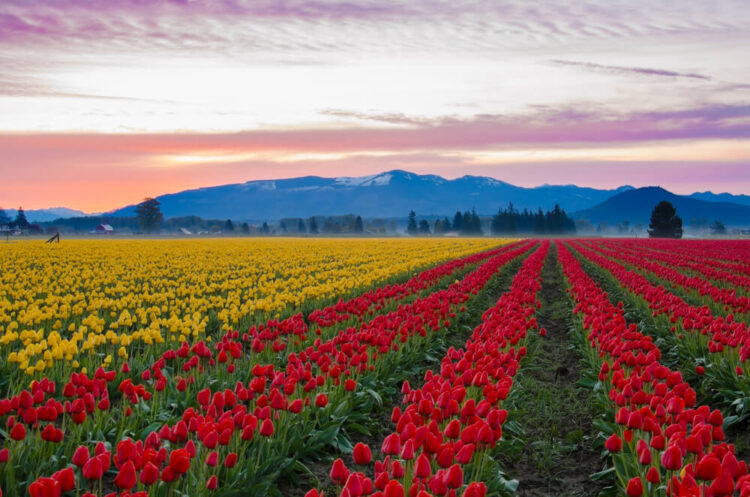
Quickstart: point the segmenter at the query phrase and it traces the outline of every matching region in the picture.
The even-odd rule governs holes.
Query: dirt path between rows
[[[513,395],[509,399],[510,419],[517,421],[520,433],[515,435],[522,440],[510,445],[517,447],[501,458],[501,465],[509,476],[520,481],[516,495],[520,497],[553,496],[596,497],[604,485],[591,480],[588,476],[601,470],[600,450],[593,447],[597,433],[592,424],[595,412],[591,390],[578,384],[581,377],[580,357],[568,335],[572,306],[565,292],[564,282],[557,259],[557,250],[552,246],[543,271],[543,283],[540,297],[542,307],[537,314],[538,323],[547,330],[547,337],[533,337],[530,347],[530,353],[517,377]]]

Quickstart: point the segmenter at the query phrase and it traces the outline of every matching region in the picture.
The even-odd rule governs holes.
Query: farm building
[[[99,224],[95,229],[93,233],[96,234],[102,234],[106,235],[113,234],[114,230],[112,226],[108,224]]]

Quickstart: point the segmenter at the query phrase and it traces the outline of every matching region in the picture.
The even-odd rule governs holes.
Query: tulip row
[[[655,250],[671,254],[677,252],[700,263],[735,273],[750,276],[750,254],[748,254],[748,240],[724,240],[720,241],[698,240],[660,240],[654,239],[646,241],[646,246]]]
[[[659,286],[653,285],[644,277],[611,260],[583,247],[580,243],[570,243],[587,260],[608,271],[625,288],[645,301],[651,309],[654,317],[664,315],[674,327],[680,326],[686,333],[685,337],[692,337],[693,343],[687,344],[699,354],[706,350],[716,357],[717,362],[723,363],[740,376],[745,376],[746,362],[750,356],[750,331],[745,323],[735,321],[733,315],[723,316],[714,316],[707,307],[690,306],[682,299]]]
[[[746,323],[734,322],[734,314],[716,317],[705,307],[690,306],[681,299],[660,286],[655,286],[638,274],[628,270],[614,262],[579,247],[580,253],[587,258],[585,264],[591,264],[591,270],[598,273],[600,281],[615,292],[624,291],[619,297],[628,303],[628,310],[635,313],[632,318],[649,325],[647,331],[664,342],[663,351],[668,351],[671,359],[676,360],[686,377],[714,404],[731,409],[731,414],[727,419],[727,424],[736,424],[750,417],[750,411],[742,399],[750,396],[750,383],[748,379],[748,362],[741,360],[742,351],[747,349],[748,329]],[[641,293],[625,284],[629,281],[639,281],[643,284]],[[699,313],[704,316],[702,322],[695,317]]]
[[[436,267],[422,272],[404,283],[384,286],[370,291],[346,301],[340,300],[337,304],[329,306],[323,309],[313,311],[308,317],[309,322],[316,324],[319,328],[330,327],[356,317],[361,321],[367,315],[383,309],[388,303],[399,302],[434,285],[441,279],[450,275],[463,268],[480,262],[503,251],[516,248],[524,242],[517,242],[506,246],[492,250],[449,261]]]
[[[575,305],[574,312],[578,317],[577,328],[582,339],[582,350],[590,365],[598,370],[603,402],[614,422],[605,446],[612,457],[613,468],[620,491],[630,497],[666,495],[675,496],[710,496],[750,495],[750,481],[746,464],[735,457],[733,446],[724,442],[723,414],[704,405],[696,406],[696,394],[677,371],[673,371],[660,363],[660,351],[650,338],[641,334],[635,324],[627,325],[621,305],[613,305],[606,294],[583,270],[580,263],[563,244],[558,242],[559,258]]]
[[[541,273],[550,243],[544,241],[541,246],[525,260],[507,292],[502,295],[495,305],[484,313],[482,323],[476,327],[463,349],[450,348],[442,360],[439,373],[427,370],[422,388],[412,390],[407,381],[402,386],[404,409],[394,407],[391,418],[397,429],[384,439],[380,451],[384,458],[374,462],[374,481],[362,472],[372,461],[372,450],[364,444],[356,444],[352,456],[358,471],[350,471],[340,458],[334,462],[329,476],[339,487],[338,497],[402,497],[406,495],[423,497],[444,496],[484,497],[488,489],[483,480],[490,473],[492,462],[490,452],[502,435],[502,426],[508,413],[499,406],[509,393],[515,375],[526,352],[525,344],[527,333],[537,327],[535,312],[540,305],[536,295],[541,287]],[[321,494],[315,489],[307,493],[308,497],[317,497]]]
[[[727,268],[717,267],[711,264],[711,260],[704,255],[688,255],[678,249],[683,245],[679,242],[670,242],[676,251],[653,250],[650,243],[645,246],[641,243],[627,240],[619,240],[614,242],[603,241],[599,243],[613,249],[620,250],[626,249],[632,252],[636,251],[643,258],[663,263],[670,267],[683,271],[688,271],[695,275],[699,274],[723,288],[729,288],[733,286],[744,291],[750,291],[750,277],[732,271]],[[710,254],[717,244],[707,247],[706,253]]]
[[[584,243],[584,245],[611,259],[622,261],[644,272],[647,278],[652,275],[670,285],[678,286],[690,291],[697,291],[701,297],[706,297],[709,304],[717,303],[721,305],[717,314],[726,309],[735,313],[745,314],[750,310],[750,298],[742,295],[737,295],[733,289],[718,287],[703,278],[692,276],[688,276],[676,270],[658,263],[648,261],[643,251],[633,251],[621,246],[611,249],[592,242]],[[711,307],[718,308],[715,304]]]
[[[52,398],[56,386],[51,381],[35,382],[31,391],[10,398],[5,414],[15,413],[11,425],[30,426],[36,431],[32,437],[21,436],[10,446],[11,458],[40,459],[41,452],[55,452],[58,461],[67,461],[65,470],[68,476],[74,445],[39,439],[43,420],[38,414],[55,415],[46,426],[55,424],[67,431],[65,440],[77,441],[110,432],[112,442],[104,445],[105,451],[90,458],[80,467],[77,490],[92,490],[104,481],[128,492],[138,485],[153,495],[168,494],[174,488],[195,496],[222,485],[227,490],[243,488],[261,496],[302,451],[319,450],[335,436],[347,417],[343,415],[357,406],[357,380],[378,374],[417,357],[424,337],[446,328],[472,294],[476,294],[501,266],[530,249],[527,242],[515,250],[497,253],[477,269],[445,290],[440,290],[385,315],[377,316],[358,330],[343,330],[333,339],[322,342],[320,338],[298,354],[290,353],[285,369],[278,370],[272,364],[229,370],[250,352],[244,347],[253,345],[247,336],[240,339],[238,332],[229,332],[214,347],[217,355],[203,341],[166,353],[148,370],[120,381],[117,394],[123,406],[112,413],[109,384],[116,384],[117,372],[100,369],[93,379],[76,373],[62,391],[64,396],[72,398],[62,403]],[[197,379],[208,383],[208,375],[195,374],[221,364],[228,372],[242,372],[253,379],[232,388],[198,389]],[[157,413],[170,415],[169,411],[184,405],[184,412],[177,411],[178,421],[162,425],[158,430],[143,425],[143,421],[160,422]],[[109,469],[109,447],[118,446],[114,457],[116,471]],[[220,455],[233,463],[211,471]],[[36,478],[29,485],[39,490],[50,478]],[[15,471],[12,460],[4,474],[12,474]],[[182,471],[187,453],[188,466],[198,469]],[[175,388],[166,388],[170,376]],[[175,372],[186,375],[178,380]]]

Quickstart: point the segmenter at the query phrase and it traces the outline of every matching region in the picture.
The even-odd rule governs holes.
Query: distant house
[[[108,224],[99,224],[95,229],[93,232],[94,234],[105,235],[110,235],[114,233],[114,230],[112,226]]]

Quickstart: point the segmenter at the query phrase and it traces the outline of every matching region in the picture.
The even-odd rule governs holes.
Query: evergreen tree
[[[418,229],[416,219],[416,213],[412,210],[411,210],[408,217],[407,232],[407,233],[412,234],[416,234]]]
[[[419,223],[418,229],[421,234],[430,234],[430,227],[428,221],[422,219]]]
[[[481,226],[481,222],[475,210],[476,209],[472,209],[471,216],[471,233],[478,235],[484,234]]]
[[[463,217],[460,211],[457,211],[454,217],[452,225],[452,229],[455,231],[462,232],[463,218]]]
[[[364,227],[362,218],[358,215],[355,220],[354,228],[354,232],[357,233],[363,233],[364,231]]]
[[[145,198],[144,201],[137,205],[135,210],[138,223],[140,227],[144,232],[149,233],[157,229],[163,220],[163,216],[160,210],[160,205],[159,201],[153,198]]]
[[[726,227],[723,222],[720,221],[720,220],[716,220],[711,224],[710,228],[710,232],[715,235],[723,235],[727,233]]]
[[[227,232],[234,232],[235,230],[234,226],[231,220],[229,219],[227,219],[224,225],[224,231]]]
[[[300,218],[298,222],[298,232],[301,233],[305,233],[306,231],[306,227],[303,219]]]
[[[246,234],[250,232],[250,227],[247,222],[243,222],[241,226],[241,231]]]
[[[652,213],[649,228],[649,237],[654,238],[681,238],[683,233],[682,224],[682,219],[677,215],[676,210],[672,204],[666,201],[663,201],[656,205]]]
[[[12,224],[18,229],[23,230],[27,230],[30,225],[25,215],[25,213],[22,207],[19,207],[15,220]]]
[[[261,228],[261,232],[265,234],[268,234],[270,231],[269,225],[264,221]]]
[[[309,232],[312,234],[318,234],[319,232],[318,225],[316,221],[314,216],[309,218],[309,223],[308,221],[309,228]]]
[[[283,233],[285,233],[287,232],[287,228],[286,223],[285,221],[281,221],[280,224],[280,228]]]
[[[434,224],[433,228],[433,232],[436,234],[442,233],[443,231],[442,225],[443,226],[441,219],[437,219]]]
[[[533,230],[535,234],[542,234],[546,232],[546,228],[545,215],[540,207],[534,218]]]
[[[0,225],[9,225],[11,221],[9,217],[5,211],[1,206],[0,209]]]
[[[451,231],[452,227],[450,221],[446,215],[443,220],[441,226],[443,234],[444,233],[450,231]]]

